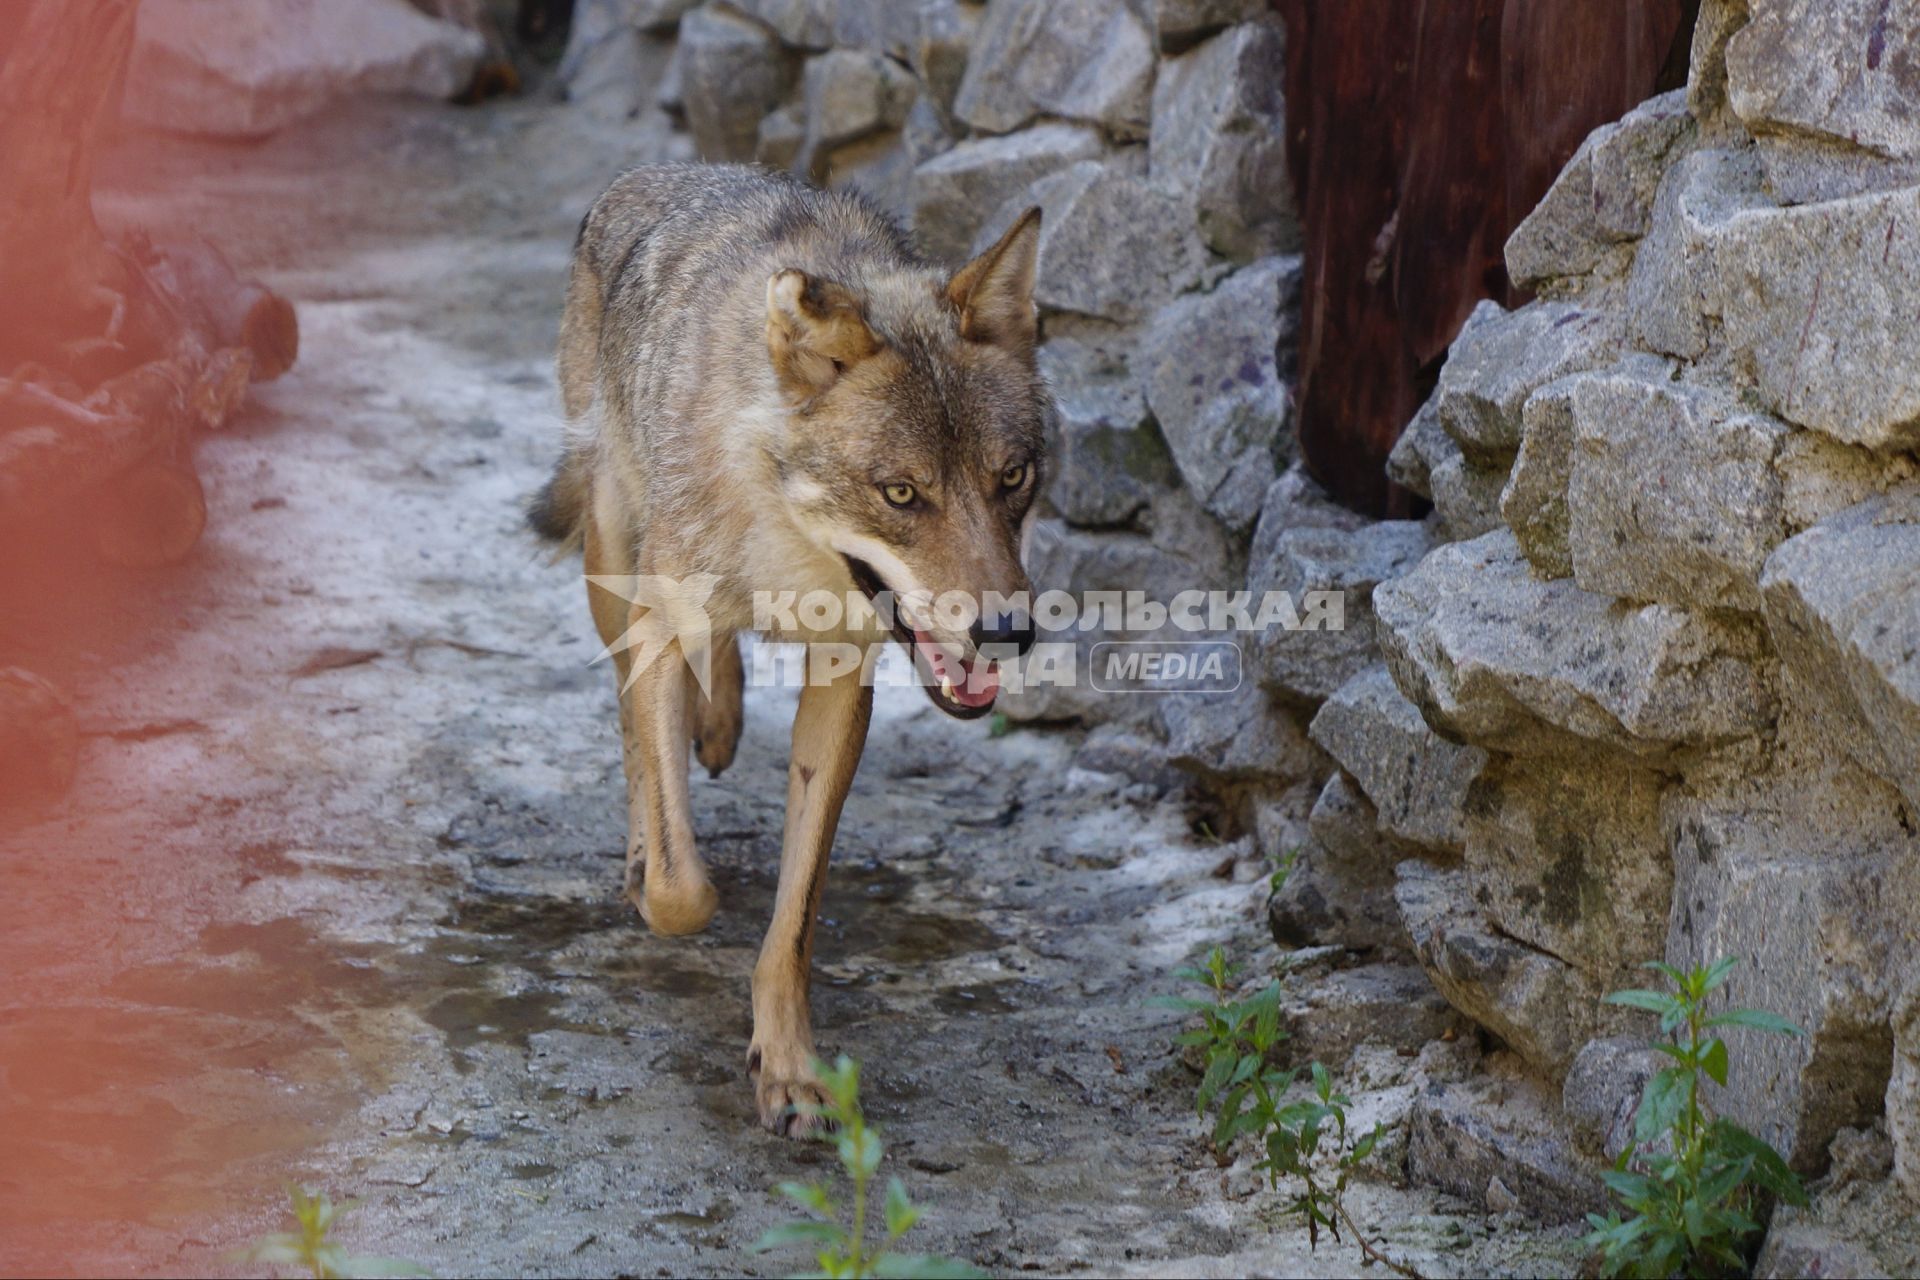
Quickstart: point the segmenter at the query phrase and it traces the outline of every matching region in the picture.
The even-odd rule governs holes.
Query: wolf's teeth
[[[941,690],[943,694],[948,700],[955,700],[955,691],[953,683],[950,677],[943,676],[941,680]]]

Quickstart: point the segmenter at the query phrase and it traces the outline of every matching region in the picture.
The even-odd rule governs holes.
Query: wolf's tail
[[[529,527],[541,537],[560,544],[555,553],[561,554],[578,549],[584,539],[584,525],[589,493],[589,478],[584,458],[575,450],[570,450],[563,457],[550,478],[527,503],[526,517]]]
[[[576,243],[560,334],[557,366],[564,410],[569,419],[579,423],[591,410],[596,386],[602,306],[600,282],[580,244]],[[576,549],[583,543],[585,517],[590,489],[590,470],[585,450],[577,444],[567,450],[547,483],[529,502],[526,513],[528,524],[537,534],[560,544],[557,555]],[[580,229],[584,240],[589,224],[584,220]]]

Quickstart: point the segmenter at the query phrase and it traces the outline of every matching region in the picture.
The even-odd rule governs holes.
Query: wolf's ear
[[[784,391],[799,401],[824,392],[851,367],[871,355],[882,345],[865,322],[859,298],[843,285],[815,278],[795,269],[784,270],[771,277],[767,286],[767,339],[771,362]]]
[[[959,311],[962,336],[971,340],[1001,345],[1028,352],[1038,338],[1033,298],[1042,210],[1034,206],[1021,215],[997,243],[956,272],[947,285],[947,297]]]

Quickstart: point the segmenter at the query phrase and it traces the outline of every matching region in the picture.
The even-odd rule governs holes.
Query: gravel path
[[[225,1249],[275,1224],[288,1177],[363,1200],[339,1232],[354,1248],[416,1259],[442,1274],[786,1274],[807,1260],[747,1251],[785,1212],[767,1188],[829,1170],[826,1150],[761,1134],[744,1072],[749,971],[773,898],[791,693],[756,689],[738,763],[693,790],[699,834],[724,900],[713,929],[688,941],[651,938],[619,895],[624,820],[611,677],[599,667],[575,564],[552,564],[520,529],[517,505],[545,473],[558,431],[550,355],[567,252],[580,209],[620,164],[680,152],[658,123],[615,128],[551,106],[364,109],[251,149],[132,140],[118,159],[109,219],[211,231],[299,302],[303,358],[235,430],[202,446],[212,516],[204,545],[179,572],[104,585],[67,565],[0,628],[0,639],[77,689],[91,737],[79,787],[58,813],[4,836],[0,963],[36,978],[0,994],[0,1131],[12,1135],[0,1182],[0,1271],[218,1272]],[[1218,1168],[1199,1143],[1188,1075],[1167,1049],[1174,1016],[1148,1006],[1172,968],[1219,939],[1257,947],[1263,885],[1247,849],[1195,838],[1177,801],[1073,763],[1077,737],[949,722],[912,691],[884,694],[837,845],[818,950],[816,1021],[822,1048],[862,1059],[870,1112],[889,1138],[888,1165],[929,1209],[914,1243],[997,1271],[1343,1274],[1358,1255],[1330,1244],[1315,1255],[1246,1165]],[[1431,1272],[1527,1269],[1524,1239],[1383,1183],[1360,1188],[1354,1207]],[[1390,1117],[1415,1087],[1390,1055],[1363,1082],[1362,1105]]]

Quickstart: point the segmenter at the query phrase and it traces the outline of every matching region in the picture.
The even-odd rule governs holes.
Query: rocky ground
[[[573,226],[592,193],[623,163],[685,151],[679,138],[525,102],[473,111],[426,107],[347,110],[248,149],[133,138],[114,161],[108,221],[206,230],[299,303],[304,356],[235,429],[202,446],[212,516],[204,545],[178,573],[108,586],[56,572],[4,628],[15,658],[69,678],[91,736],[79,786],[59,810],[4,835],[0,959],[18,980],[0,997],[0,1130],[11,1134],[0,1190],[0,1270],[173,1273],[225,1271],[224,1251],[277,1223],[289,1177],[362,1201],[339,1233],[355,1250],[413,1258],[443,1274],[786,1274],[806,1261],[748,1250],[784,1213],[769,1186],[830,1172],[825,1149],[770,1139],[755,1126],[744,1070],[748,974],[774,891],[789,693],[755,690],[739,762],[694,792],[699,832],[724,900],[713,930],[690,941],[651,938],[619,895],[624,826],[611,679],[598,667],[575,565],[551,563],[521,530],[518,505],[544,473],[559,429],[549,356]],[[1248,1166],[1213,1161],[1190,1109],[1192,1078],[1167,1047],[1177,1016],[1149,1005],[1176,966],[1218,941],[1263,966],[1264,868],[1249,849],[1196,835],[1178,794],[1095,768],[1075,734],[950,723],[912,691],[884,695],[839,841],[819,945],[816,1015],[823,1050],[858,1056],[893,1171],[929,1209],[915,1243],[999,1271],[1342,1275],[1360,1264],[1351,1247],[1308,1241]],[[1579,1262],[1571,1241],[1377,1177],[1355,1190],[1355,1216],[1428,1274],[1569,1273]],[[1416,1088],[1475,1053],[1466,1038],[1424,1052],[1363,1046],[1349,1072],[1361,1116],[1399,1123]],[[1296,1015],[1297,1034],[1364,1042],[1368,1027],[1339,1008]],[[97,616],[84,640],[50,649],[48,619]]]

